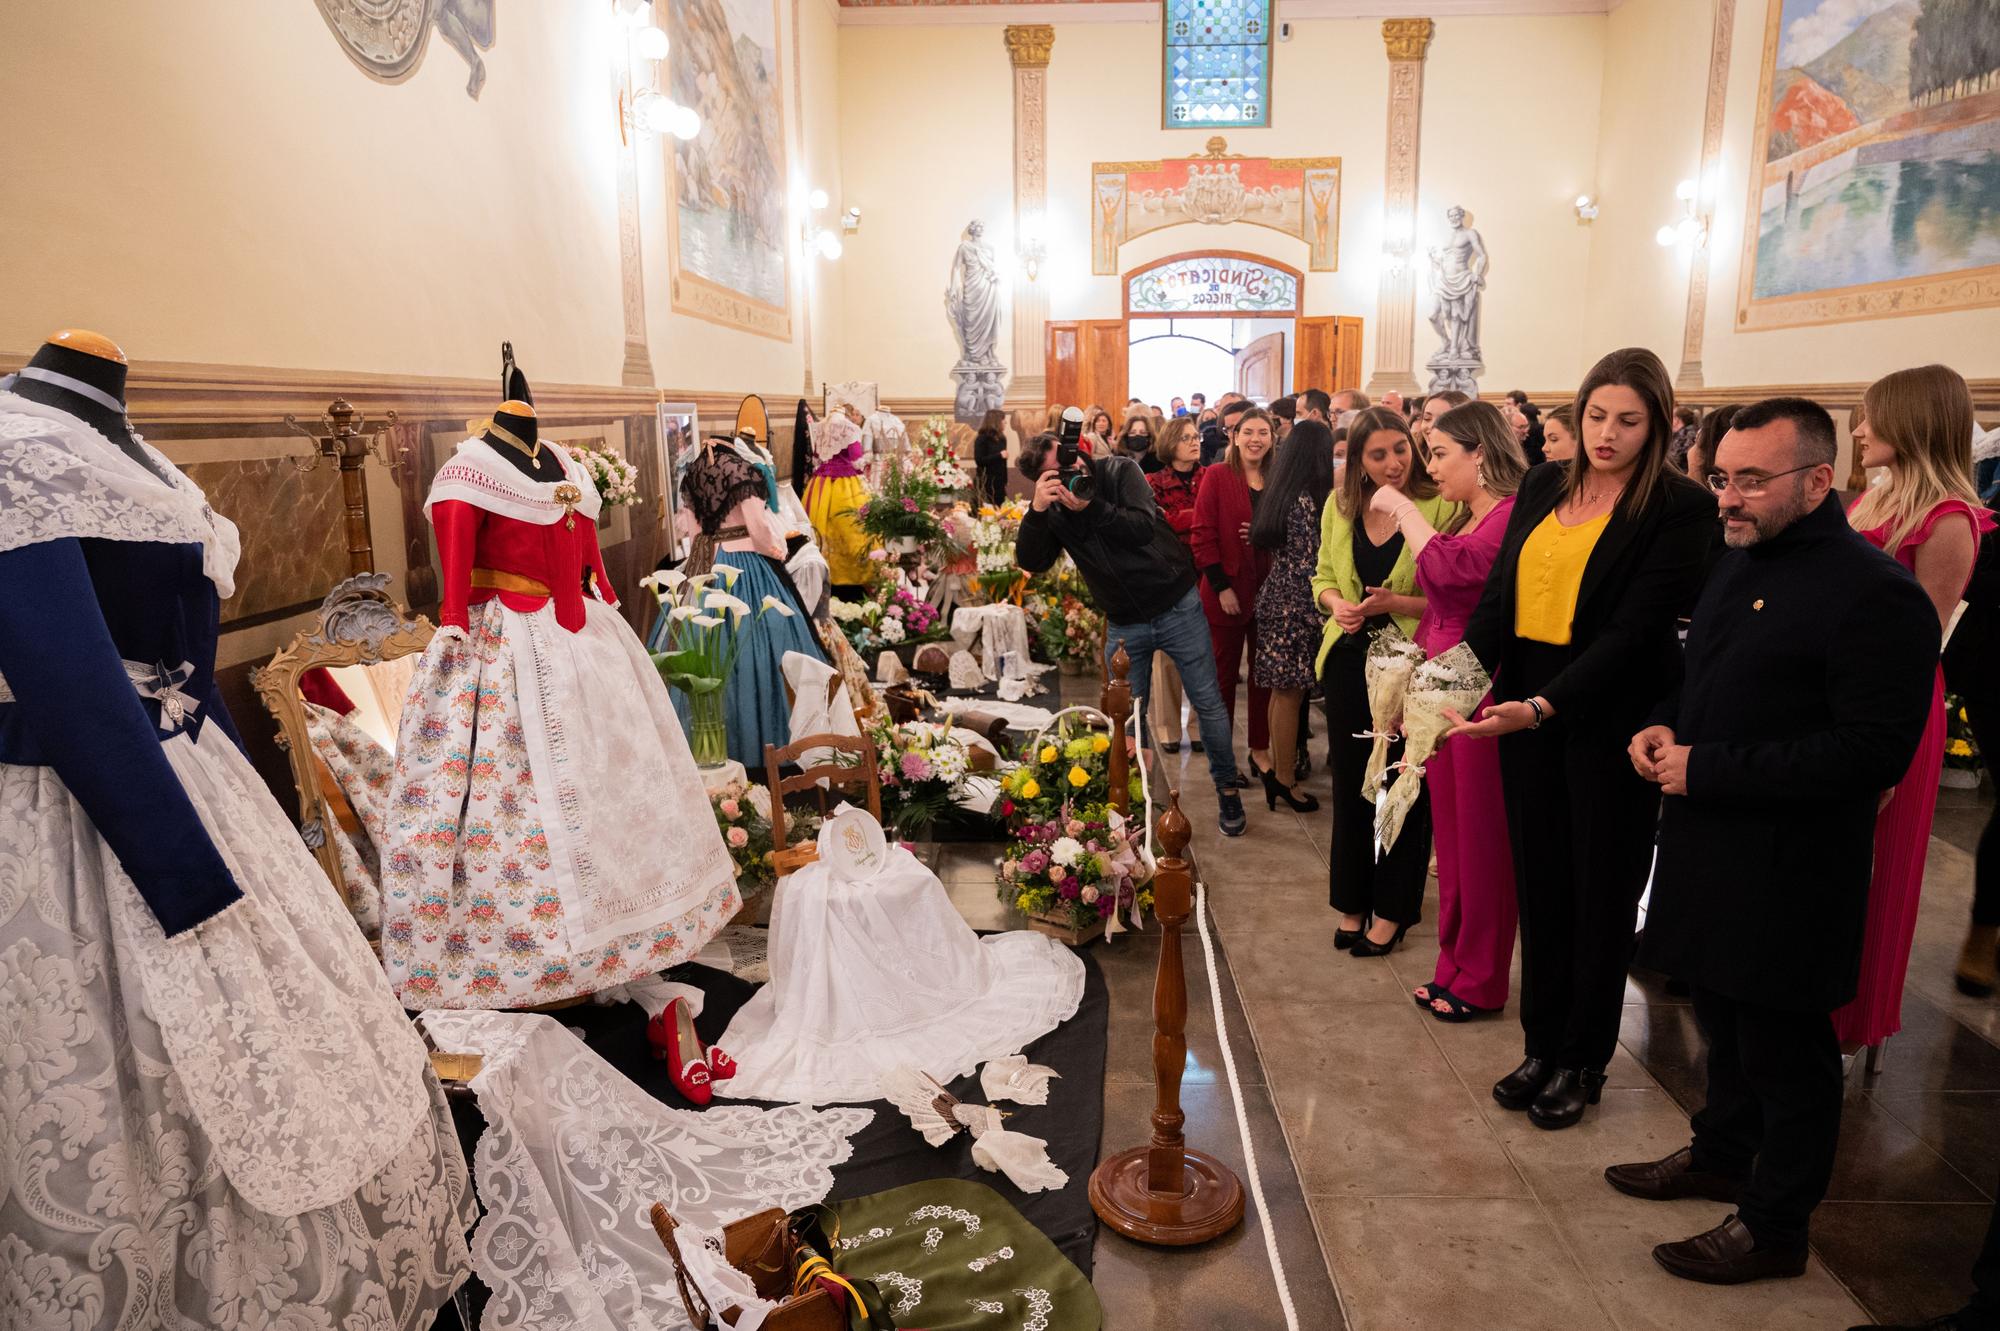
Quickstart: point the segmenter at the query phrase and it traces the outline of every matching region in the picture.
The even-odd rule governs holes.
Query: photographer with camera
[[[1080,452],[1083,413],[1072,407],[1063,414],[1059,434],[1045,434],[1023,444],[1018,467],[1035,484],[1031,511],[1024,519],[1017,538],[1016,561],[1028,574],[1042,573],[1068,552],[1108,623],[1106,660],[1122,642],[1131,662],[1130,679],[1138,715],[1146,716],[1154,650],[1165,652],[1178,669],[1185,695],[1196,713],[1219,805],[1219,828],[1225,836],[1240,836],[1246,828],[1230,725],[1217,682],[1215,658],[1190,553],[1159,511],[1143,473],[1126,457],[1091,457]]]

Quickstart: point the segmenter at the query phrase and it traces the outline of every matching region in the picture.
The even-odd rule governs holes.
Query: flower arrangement
[[[608,508],[635,503],[639,498],[637,468],[613,448],[582,447],[575,450],[576,459],[592,477],[604,507]]]
[[[1944,761],[1945,768],[1976,773],[1982,766],[1982,756],[1978,750],[1962,699],[1953,693],[1946,696],[1947,733]]]
[[[857,510],[857,520],[863,532],[879,545],[895,541],[913,541],[920,547],[937,545],[943,537],[943,528],[935,509],[941,496],[939,486],[901,457],[891,457],[884,466],[880,480],[872,497]]]
[[[933,415],[919,428],[911,450],[915,471],[938,490],[948,492],[962,490],[971,485],[971,478],[952,445],[950,435],[952,421],[941,415]]]
[[[884,709],[868,723],[867,735],[877,746],[878,773],[882,789],[884,820],[905,838],[920,838],[955,805],[970,769],[970,757],[963,743],[954,737],[948,724],[925,722],[893,723]]]
[[[746,900],[776,884],[774,828],[770,818],[770,797],[767,788],[738,779],[710,792],[710,803],[735,869],[740,895]],[[787,838],[795,843],[815,838],[823,819],[815,809],[786,809]]]
[[[831,597],[829,612],[858,653],[866,653],[908,642],[921,642],[942,638],[947,634],[939,609],[924,598],[921,587],[912,583],[899,569],[895,575],[876,584],[866,601],[851,602]]]
[[[1045,572],[1029,582],[1024,607],[1037,648],[1047,662],[1077,665],[1101,659],[1107,630],[1106,619],[1096,608],[1082,576],[1066,556]]]
[[[1024,824],[999,867],[1000,898],[1023,913],[1078,933],[1109,923],[1123,909],[1137,928],[1153,905],[1150,876],[1140,856],[1135,827],[1110,807],[1100,805],[1096,810],[1074,809],[1068,815]]]
[[[1076,809],[1097,810],[1110,804],[1109,763],[1111,736],[1100,731],[1073,734],[1066,728],[1053,735],[1043,735],[1035,749],[1001,776],[1001,800],[997,810],[1012,831],[1061,817]],[[1135,763],[1128,771],[1127,807],[1144,804],[1144,788]]]
[[[675,570],[647,575],[640,584],[653,590],[669,623],[663,649],[649,655],[665,682],[687,695],[691,712],[690,745],[698,766],[713,767],[727,761],[725,728],[722,710],[723,690],[741,646],[743,621],[754,614],[751,606],[729,593],[741,572],[729,565],[717,565],[712,572],[691,576]],[[754,613],[756,619],[773,612],[790,618],[795,612],[778,598],[768,595]]]
[[[973,527],[971,544],[975,558],[973,583],[988,601],[996,602],[1021,595],[1028,579],[1016,561],[1016,541],[1026,507],[1018,501],[1011,500],[999,506],[984,505],[978,511]]]

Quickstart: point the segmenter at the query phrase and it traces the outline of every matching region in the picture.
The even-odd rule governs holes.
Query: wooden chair
[[[829,813],[828,786],[865,789],[868,810],[880,822],[882,815],[881,789],[874,741],[867,738],[826,733],[801,737],[784,746],[764,746],[766,783],[770,795],[774,868],[780,877],[816,860],[817,847],[807,842],[793,847],[787,839],[784,798],[788,793],[810,790],[816,793],[822,815]],[[789,777],[780,776],[783,767],[818,749],[857,756],[854,765],[829,762],[803,769]]]

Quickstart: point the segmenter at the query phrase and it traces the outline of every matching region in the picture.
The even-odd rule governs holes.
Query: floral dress
[[[1286,520],[1284,542],[1274,555],[1256,602],[1257,649],[1252,664],[1252,682],[1264,688],[1305,689],[1315,683],[1314,660],[1325,621],[1315,606],[1311,585],[1318,558],[1320,516],[1310,495],[1300,494]]]

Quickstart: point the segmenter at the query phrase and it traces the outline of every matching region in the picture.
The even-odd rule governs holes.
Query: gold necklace
[[[533,462],[538,462],[541,445],[539,439],[531,446],[505,428],[495,423],[488,427],[491,434],[523,453]]]

